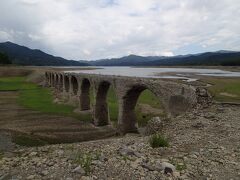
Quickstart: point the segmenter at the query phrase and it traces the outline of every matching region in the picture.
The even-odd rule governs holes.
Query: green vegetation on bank
[[[77,114],[73,112],[75,108],[74,106],[53,103],[54,100],[50,89],[39,86],[37,84],[26,82],[26,77],[0,77],[0,90],[6,90],[4,91],[14,90],[18,90],[19,94],[18,103],[23,106],[31,109],[40,111],[46,113],[52,113],[69,116],[75,117],[80,120],[87,121],[91,121],[92,117],[90,114]],[[136,106],[136,113],[138,121],[138,126],[145,126],[148,120],[149,120],[154,116],[162,116],[166,115],[160,110],[163,109],[161,103],[151,91],[145,89],[141,94],[138,100],[138,104]],[[113,88],[110,87],[107,98],[110,117],[111,121],[115,124],[117,123],[118,115],[118,104],[116,95]],[[93,92],[91,88],[90,93],[91,104],[93,105],[94,100],[93,99]]]
[[[46,113],[51,113],[75,117],[81,120],[90,121],[91,119],[91,115],[89,114],[80,115],[72,112],[75,108],[75,107],[67,105],[61,104],[57,104],[53,103],[53,97],[50,89],[39,86],[36,84],[28,82],[26,82],[26,77],[0,77],[0,89],[1,91],[18,90],[19,94],[18,103],[23,106],[31,109],[40,111]]]
[[[211,94],[216,101],[223,102],[236,102],[240,103],[240,78],[235,78],[221,77],[215,78],[217,77],[210,77],[203,79],[203,81],[208,83],[212,85],[208,88]]]

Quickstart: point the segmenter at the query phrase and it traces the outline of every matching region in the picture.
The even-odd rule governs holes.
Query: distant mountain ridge
[[[170,57],[158,56],[149,56],[145,57],[141,56],[131,55],[119,58],[105,59],[88,62],[92,65],[99,66],[198,66],[196,65],[201,66],[199,65],[206,66],[216,66],[220,65],[225,66],[240,66],[240,52],[221,50],[219,51],[213,52],[209,52],[196,54],[182,55]]]
[[[132,55],[126,56],[119,58],[103,59],[91,61],[87,61],[81,60],[80,61],[68,60],[63,58],[50,55],[39,50],[35,50],[22,46],[9,42],[0,43],[0,52],[6,53],[10,58],[13,62],[13,64],[23,65],[56,66],[221,66],[240,66],[240,52],[236,51],[230,51],[222,50],[214,52],[208,52],[196,54],[180,55],[171,57],[159,56],[144,56]]]
[[[13,64],[22,65],[26,65],[45,66],[85,66],[89,65],[89,64],[85,62],[81,62],[72,60],[68,60],[63,58],[50,55],[37,49],[31,49],[27,47],[18,45],[11,42],[6,42],[4,43],[0,43],[0,51],[7,54],[11,60]]]

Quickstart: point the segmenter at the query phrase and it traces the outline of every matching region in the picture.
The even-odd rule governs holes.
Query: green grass
[[[186,170],[187,169],[187,165],[185,163],[181,163],[176,165],[176,170],[181,171]]]
[[[110,120],[114,122],[117,122],[118,116],[118,105],[117,101],[118,102],[116,94],[113,88],[112,89],[112,85],[109,89],[107,97],[108,106],[109,110]]]
[[[37,87],[35,84],[26,82],[25,81],[26,78],[24,77],[0,77],[0,90],[3,91],[11,91],[18,90],[29,89],[33,89]]]
[[[22,146],[30,147],[35,146],[42,146],[48,144],[48,142],[41,140],[37,138],[31,137],[33,136],[21,135],[18,135],[14,136],[12,140],[14,143],[19,145]]]
[[[240,102],[240,78],[205,78],[207,79],[203,79],[203,81],[208,83],[212,84],[212,86],[208,88],[211,94],[214,98],[216,101],[223,102]],[[237,97],[232,97],[223,95],[220,93],[228,93],[236,96]]]
[[[154,135],[150,136],[149,142],[152,148],[164,147],[168,147],[169,145],[169,143],[167,139],[163,136],[159,134],[152,134]]]
[[[82,114],[80,115],[72,112],[76,108],[73,106],[61,104],[57,104],[53,103],[53,99],[52,92],[47,88],[41,87],[36,84],[24,81],[27,79],[24,77],[0,77],[0,90],[18,90],[19,94],[18,103],[23,106],[28,108],[46,113],[50,113],[74,117],[80,120],[86,121],[90,121],[91,119],[91,115],[89,114]]]

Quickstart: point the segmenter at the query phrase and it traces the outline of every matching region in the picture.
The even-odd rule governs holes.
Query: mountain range
[[[220,65],[225,66],[240,66],[240,52],[236,51],[230,51],[222,50],[214,52],[208,52],[196,54],[182,55],[170,57],[160,56],[142,56],[132,55],[126,56],[119,58],[103,59],[90,61],[78,60],[80,61],[72,60],[68,60],[63,58],[50,55],[39,50],[32,49],[9,42],[0,43],[0,51],[7,54],[14,64],[23,65],[56,66],[201,66],[216,66]]]
[[[5,43],[0,43],[0,52],[2,52],[8,55],[9,59],[11,60],[13,64],[21,65],[25,65],[44,66],[85,66],[89,65],[88,63],[71,60],[68,60],[63,58],[50,55],[37,49],[31,49],[27,47],[18,45],[11,42],[3,42]]]

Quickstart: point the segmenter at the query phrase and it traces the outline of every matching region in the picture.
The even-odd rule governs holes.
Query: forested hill
[[[0,43],[0,52],[7,54],[9,58],[12,62],[13,64],[22,65],[26,65],[45,66],[84,66],[88,65],[88,64],[84,62],[80,62],[72,60],[67,60],[63,58],[59,57],[56,57],[43,52],[40,50],[35,50],[22,46],[10,42],[6,42],[4,43]]]
[[[215,52],[209,52],[198,54],[193,55],[175,56],[171,57],[157,56],[151,56],[145,57],[141,56],[131,55],[120,58],[98,60],[90,62],[92,65],[101,66],[240,66],[240,52],[228,51],[217,51]]]
[[[95,66],[240,66],[240,52],[230,51],[223,51],[209,52],[197,54],[183,55],[170,57],[158,56],[141,56],[133,55],[125,56],[120,58],[104,59],[92,61],[87,61],[79,60],[81,61],[68,60],[60,57],[56,57],[45,53],[40,50],[35,50],[9,42],[0,43],[0,52],[6,54],[12,62],[13,64],[24,65],[54,66],[86,66],[90,65]]]

